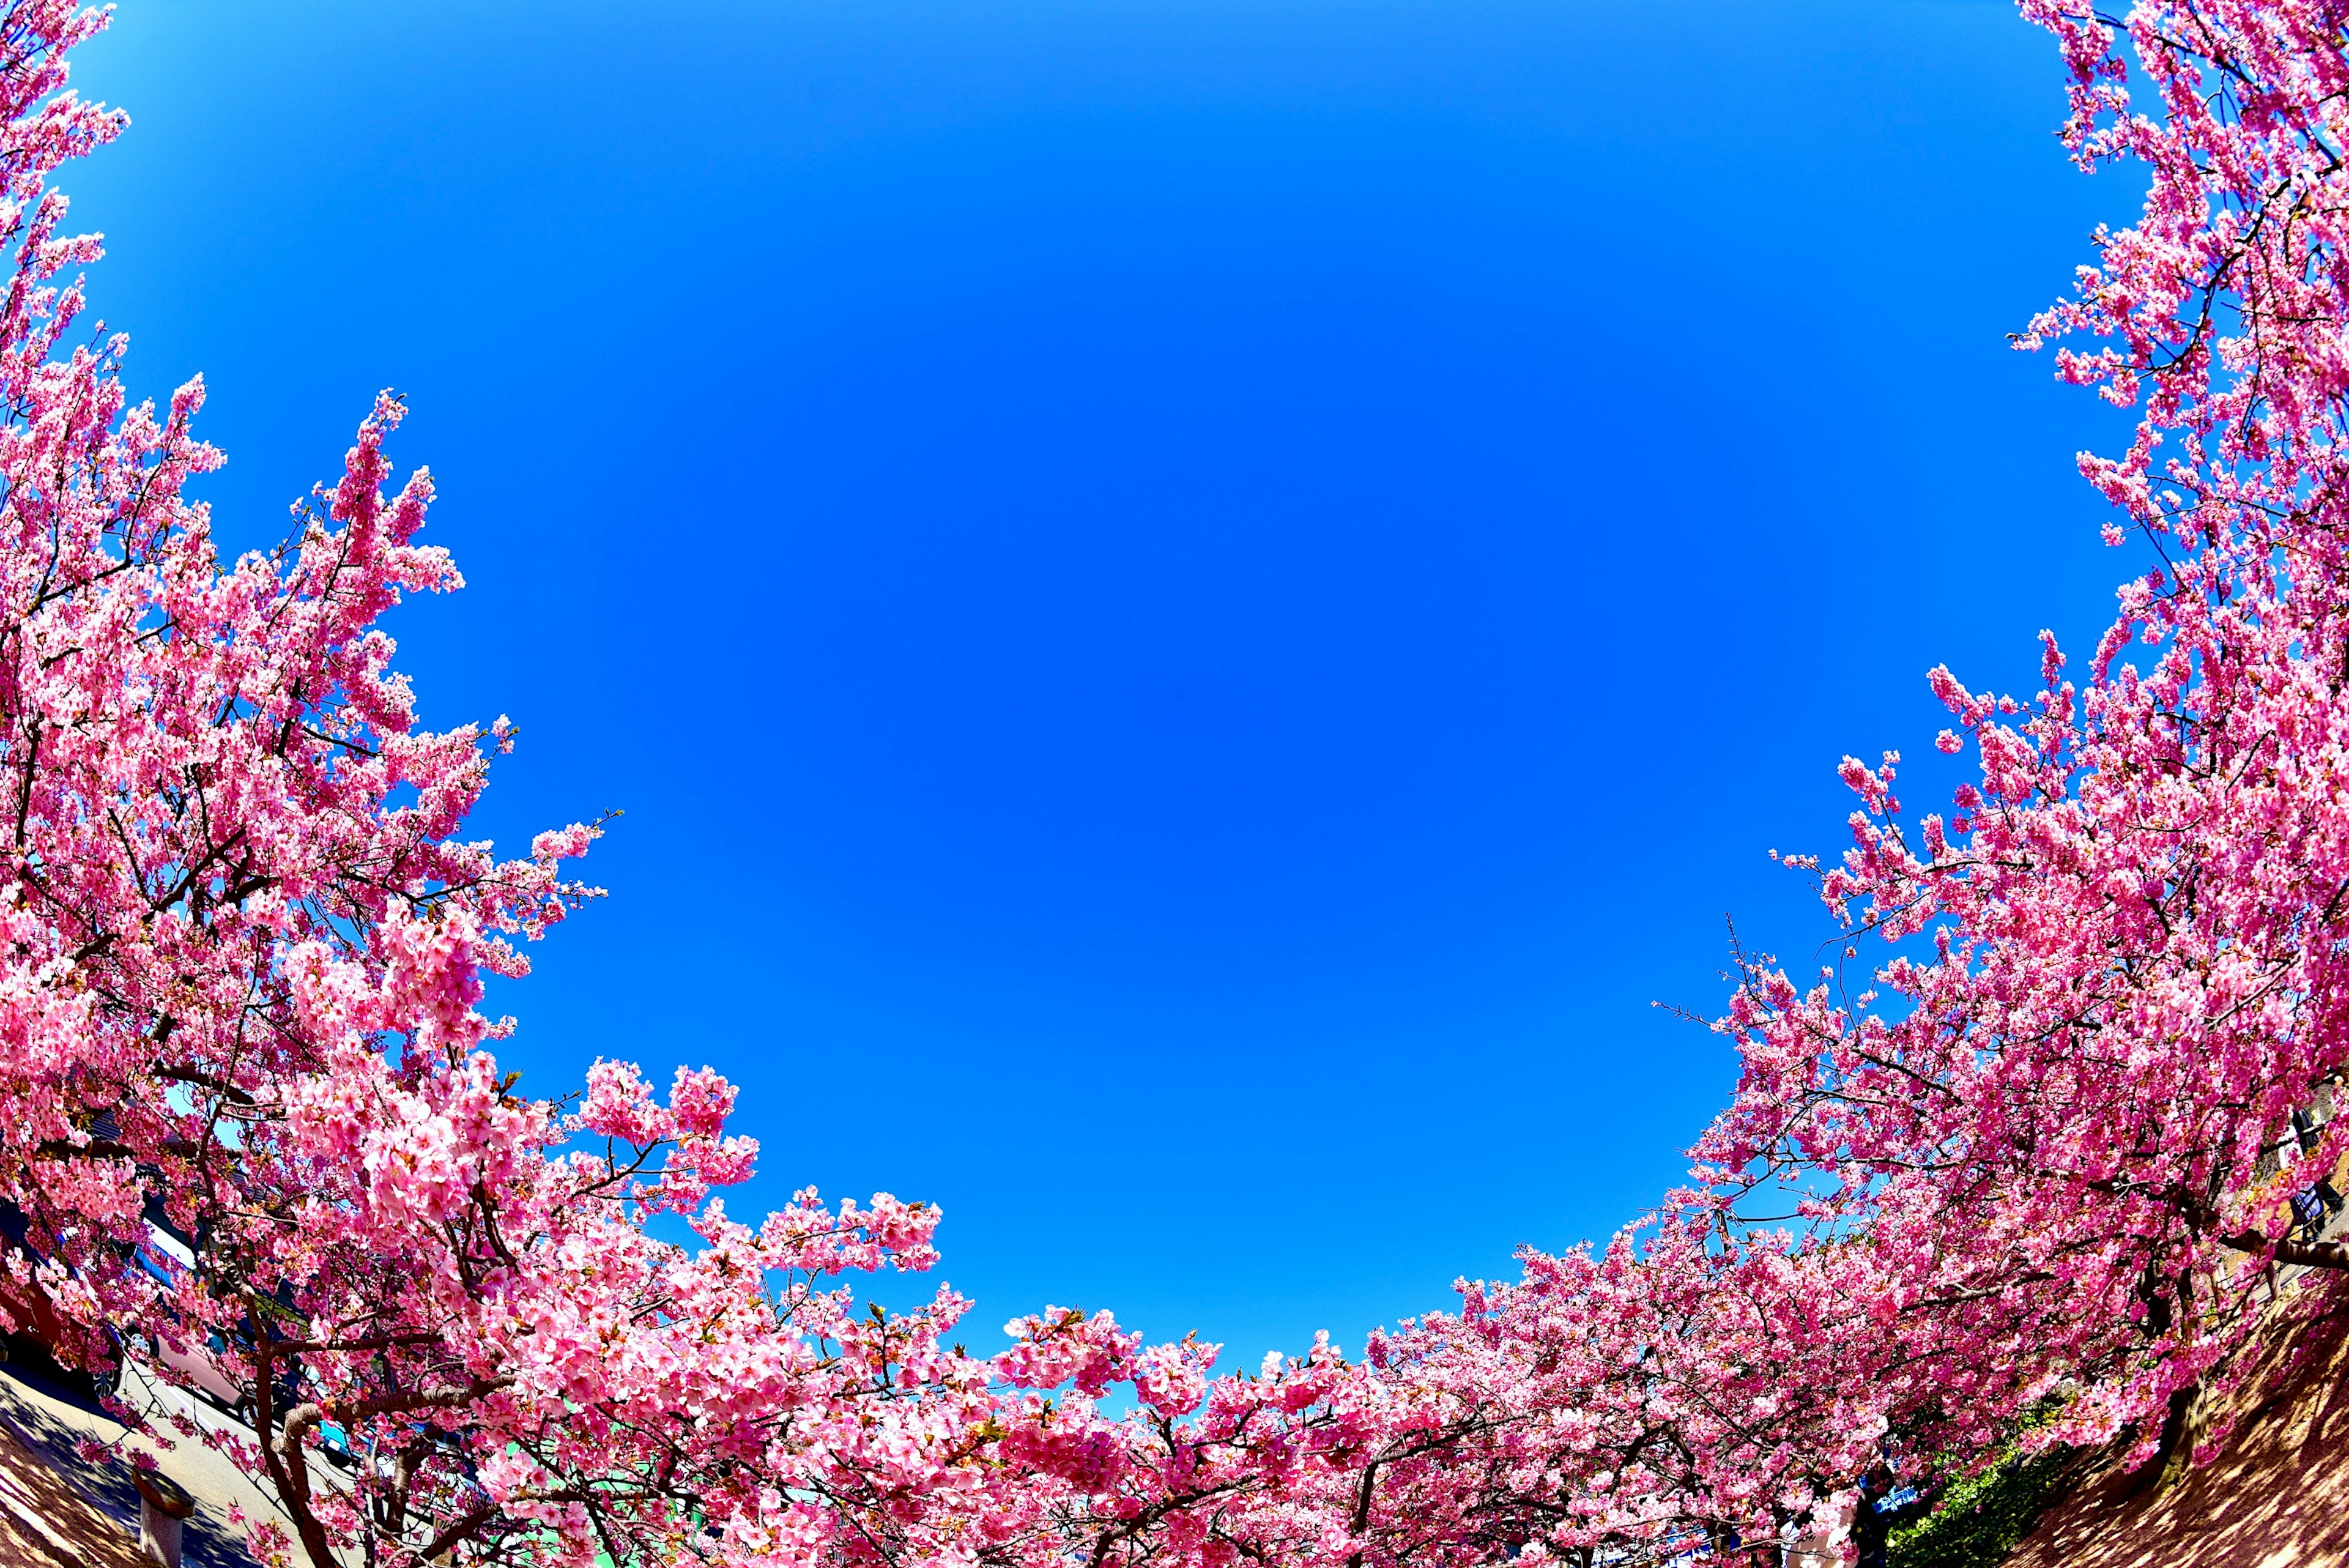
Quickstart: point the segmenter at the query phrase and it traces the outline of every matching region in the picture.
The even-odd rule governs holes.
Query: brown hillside
[[[2272,1367],[2250,1384],[2251,1408],[2221,1457],[2168,1488],[2132,1496],[2126,1478],[2106,1470],[2091,1474],[2071,1496],[2053,1508],[2012,1557],[2006,1568],[2349,1568],[2349,1291],[2335,1289],[2333,1310],[2304,1330],[2300,1342],[2271,1356]]]

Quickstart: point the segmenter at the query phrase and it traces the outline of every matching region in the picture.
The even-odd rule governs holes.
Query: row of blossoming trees
[[[1749,964],[1726,1018],[1744,1071],[1687,1186],[1603,1250],[1524,1255],[1524,1275],[1370,1341],[1218,1376],[1211,1345],[1143,1345],[1108,1317],[1047,1309],[991,1359],[947,1345],[966,1303],[947,1291],[910,1314],[864,1307],[843,1276],[931,1265],[936,1210],[884,1198],[737,1220],[711,1193],[750,1173],[755,1146],[725,1131],[734,1091],[706,1071],[657,1092],[630,1066],[598,1063],[576,1101],[523,1100],[495,1065],[481,988],[589,890],[564,877],[594,830],[550,832],[511,860],[459,836],[504,729],[421,732],[378,619],[404,595],[457,587],[449,558],[415,542],[431,492],[421,471],[388,494],[389,399],[276,550],[223,563],[187,483],[217,461],[192,432],[199,385],[159,409],[126,401],[117,340],[76,336],[92,239],[67,236],[49,174],[122,124],[64,90],[66,53],[103,23],[64,0],[0,4],[0,179],[14,262],[0,323],[0,1190],[10,1223],[0,1315],[88,1366],[137,1364],[151,1385],[226,1375],[246,1390],[253,1437],[129,1396],[123,1410],[163,1439],[225,1448],[280,1506],[254,1533],[263,1554],[301,1562],[1387,1564],[1768,1560],[1873,1471],[1917,1481],[1992,1457],[2033,1408],[2043,1439],[2117,1444],[2147,1464],[2224,1438],[2199,1417],[2301,1294],[2275,1291],[2278,1265],[2349,1269],[2349,1251],[2293,1236],[2274,1139],[2349,1057],[2349,576],[2344,394],[2349,384],[2349,0],[2147,0],[2119,20],[2066,0],[2023,0],[2069,65],[2075,155],[2151,171],[2145,208],[2023,341],[2141,419],[2128,452],[2085,469],[2158,556],[2077,680],[2049,639],[2043,691],[2022,701],[1931,678],[1981,774],[1941,816],[1904,813],[1892,766],[1848,763],[1855,847],[1815,871],[1852,945],[1816,984]],[[194,1265],[157,1264],[150,1222],[186,1241]],[[666,1214],[698,1239],[680,1248],[647,1231]],[[1859,973],[1863,936],[1892,942]]]

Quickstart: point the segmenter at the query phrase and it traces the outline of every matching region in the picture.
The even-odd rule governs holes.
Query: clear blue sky
[[[267,538],[386,384],[416,410],[395,452],[440,476],[431,536],[455,549],[472,587],[393,621],[432,722],[513,715],[525,732],[483,814],[500,838],[623,806],[591,869],[614,894],[543,945],[509,1055],[542,1093],[567,1089],[595,1054],[716,1065],[741,1083],[770,1202],[802,1182],[941,1201],[948,1279],[980,1300],[972,1344],[1042,1302],[1110,1307],[1156,1335],[1197,1329],[1244,1359],[1445,1302],[1454,1275],[1507,1271],[1512,1246],[1603,1235],[1660,1193],[1731,1077],[1722,1043],[1649,1004],[1720,1005],[1723,920],[1809,968],[1824,917],[1764,851],[1839,847],[1843,752],[1931,757],[1933,661],[1978,684],[2029,682],[2042,624],[2086,649],[2124,573],[2070,454],[2113,433],[2109,414],[2004,345],[2137,189],[2064,162],[2054,52],[1996,0],[720,0],[688,5],[126,0],[79,81],[133,114],[127,138],[68,176],[78,218],[110,236],[92,292],[154,395],[201,368],[230,466],[206,487],[235,543]]]

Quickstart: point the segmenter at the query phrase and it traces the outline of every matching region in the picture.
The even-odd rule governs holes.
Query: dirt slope
[[[2300,1344],[2286,1348],[2246,1397],[2253,1403],[2222,1457],[2158,1492],[2130,1496],[2126,1479],[2107,1471],[2090,1475],[2070,1497],[2052,1509],[2013,1556],[2006,1568],[2349,1568],[2349,1291],[2335,1290],[2334,1310],[2304,1331]]]

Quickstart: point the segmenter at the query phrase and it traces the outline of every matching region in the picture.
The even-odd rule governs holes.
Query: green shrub
[[[1893,1530],[1889,1542],[1889,1568],[1997,1568],[2027,1535],[2043,1513],[2064,1493],[2073,1474],[2075,1451],[2059,1446],[2028,1457],[2016,1451],[1982,1474],[1952,1483],[1928,1514]]]

